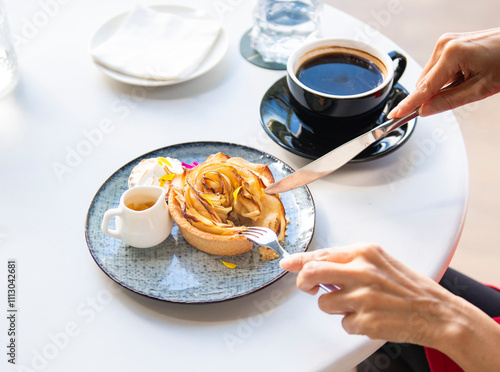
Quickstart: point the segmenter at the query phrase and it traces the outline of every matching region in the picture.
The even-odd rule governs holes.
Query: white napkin
[[[173,80],[187,78],[202,63],[215,43],[221,30],[221,24],[215,20],[203,19],[204,12],[200,11],[200,18],[189,18],[170,13],[161,12],[153,9],[137,6],[126,18],[121,26],[110,38],[91,50],[91,54],[96,62],[108,68],[124,74],[141,78],[157,80]]]

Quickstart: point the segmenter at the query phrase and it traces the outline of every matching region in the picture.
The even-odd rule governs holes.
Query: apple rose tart
[[[202,163],[190,169],[173,179],[168,198],[168,205],[171,216],[176,222],[183,236],[190,244],[199,249],[210,254],[227,256],[242,254],[252,249],[252,243],[238,234],[248,226],[260,226],[267,227],[276,232],[279,240],[284,240],[286,224],[284,207],[278,195],[269,195],[264,192],[265,188],[275,181],[267,165],[252,163],[237,157],[232,158],[222,153],[218,153],[210,156]]]

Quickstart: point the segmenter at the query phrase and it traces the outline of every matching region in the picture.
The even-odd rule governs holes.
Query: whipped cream
[[[159,186],[168,189],[170,182],[175,175],[184,173],[184,169],[181,162],[179,160],[167,157],[167,158],[160,157],[158,158],[151,158],[142,160],[139,164],[134,167],[129,177],[128,184],[129,188],[140,185],[143,186]]]

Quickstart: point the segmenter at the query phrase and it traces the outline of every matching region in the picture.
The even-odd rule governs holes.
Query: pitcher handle
[[[101,228],[102,232],[107,235],[118,239],[121,239],[121,231],[118,231],[118,229],[109,229],[109,224],[112,218],[115,217],[119,216],[122,214],[122,210],[119,208],[114,208],[116,209],[111,209],[106,211],[103,217]]]

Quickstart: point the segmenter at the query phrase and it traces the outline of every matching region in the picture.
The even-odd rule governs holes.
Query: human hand
[[[330,248],[293,255],[282,260],[280,264],[286,270],[299,273],[297,279],[298,288],[310,294],[317,294],[320,283],[334,284],[340,286],[341,290],[321,295],[319,299],[319,306],[322,311],[331,314],[344,314],[342,326],[349,334],[362,334],[374,339],[382,339],[395,342],[409,342],[434,347],[443,340],[443,327],[457,306],[461,306],[461,302],[457,305],[456,297],[429,278],[407,267],[376,245],[359,243],[351,246]]]
[[[420,116],[426,116],[449,110],[469,103],[483,99],[500,91],[500,66],[498,62],[500,58],[500,28],[482,31],[457,34],[449,33],[442,36],[438,41],[431,57],[417,82],[416,89],[389,113],[389,117],[401,117],[407,115],[421,105]],[[438,93],[441,88],[452,81],[457,75],[462,73],[465,79],[463,83],[452,89]]]
[[[324,249],[315,251],[295,254],[281,260],[280,264],[286,270],[299,273],[297,277],[297,288],[311,294],[317,294],[320,283],[333,284],[341,287],[339,291],[322,294],[318,301],[320,309],[329,314],[344,314],[342,326],[349,334],[362,334],[374,339],[417,344],[439,350],[447,355],[466,371],[477,372],[497,370],[500,363],[500,355],[497,350],[500,342],[500,326],[481,310],[460,297],[454,295],[426,276],[407,267],[376,245],[367,243],[359,243],[354,245]]]

